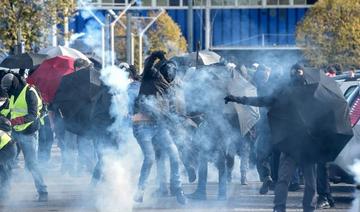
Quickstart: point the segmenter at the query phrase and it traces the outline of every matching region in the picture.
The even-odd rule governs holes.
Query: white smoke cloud
[[[355,181],[359,184],[360,184],[360,160],[356,160],[354,164],[350,167],[350,169],[353,173],[355,177]],[[360,210],[360,193],[358,190],[355,194],[356,199],[353,201],[353,205],[349,212],[359,212]]]

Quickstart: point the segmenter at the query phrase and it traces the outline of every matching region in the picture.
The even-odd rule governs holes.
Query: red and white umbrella
[[[65,56],[70,57],[74,59],[76,59],[80,58],[86,60],[90,63],[92,62],[84,55],[84,54],[77,50],[72,48],[61,46],[57,46],[55,47],[50,47],[43,49],[40,50],[39,53],[48,55],[47,58],[48,59],[53,58],[59,56]]]

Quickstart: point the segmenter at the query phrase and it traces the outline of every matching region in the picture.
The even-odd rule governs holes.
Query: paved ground
[[[134,204],[131,200],[133,195],[125,184],[115,184],[112,186],[98,190],[89,187],[90,177],[86,175],[75,177],[71,177],[67,175],[61,175],[59,171],[59,157],[56,153],[52,164],[52,168],[48,170],[45,176],[48,185],[49,195],[49,202],[45,203],[36,202],[36,192],[30,175],[21,168],[15,170],[10,200],[0,202],[0,212],[18,212],[69,211],[105,211],[160,211],[204,211],[208,212],[213,211],[265,211],[270,212],[272,207],[273,193],[271,192],[267,195],[259,195],[258,191],[260,183],[252,181],[246,186],[242,186],[237,183],[239,179],[234,179],[235,183],[232,183],[229,187],[229,197],[227,201],[216,201],[217,186],[216,183],[209,183],[208,190],[208,201],[189,201],[189,205],[181,206],[177,204],[174,198],[151,199],[150,191],[146,196],[143,204]],[[329,212],[344,212],[350,210],[353,193],[353,186],[343,184],[333,185],[334,194],[337,201],[337,208],[325,211]],[[302,191],[289,193],[288,205],[289,211],[301,211],[301,203]],[[185,193],[191,193],[196,187],[191,184],[184,184]],[[24,166],[21,162],[20,166]]]

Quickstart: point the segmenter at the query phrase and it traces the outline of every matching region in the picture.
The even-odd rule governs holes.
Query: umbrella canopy
[[[66,125],[67,130],[80,135],[84,134],[90,129],[91,125],[91,117],[92,111],[96,102],[97,96],[101,90],[100,73],[91,68],[87,68],[72,73],[64,76],[61,81],[60,85],[56,93],[53,103],[56,107],[60,109]]]
[[[305,70],[304,75],[307,84],[298,86],[289,86],[280,91],[276,97],[277,99],[270,109],[268,114],[273,143],[276,148],[283,152],[290,154],[293,158],[299,162],[320,162],[333,161],[351,138],[353,134],[350,122],[348,105],[335,81],[326,76],[322,72],[315,70]]]
[[[231,103],[225,106],[228,107],[234,107],[238,115],[238,119],[239,121],[241,134],[244,136],[252,129],[259,119],[260,117],[258,108],[246,105]],[[257,96],[257,92],[255,87],[238,73],[234,69],[233,72],[233,76],[231,80],[229,81],[228,86],[228,91],[231,95],[238,96]]]
[[[76,59],[80,58],[89,61],[87,62],[91,62],[84,54],[77,50],[72,48],[61,46],[58,46],[54,47],[50,47],[40,50],[39,53],[45,54],[49,55],[47,57],[48,59],[53,58],[57,56],[66,56]]]
[[[186,54],[182,56],[177,56],[170,59],[177,62],[179,66],[186,66],[190,67],[198,65],[210,65],[215,64],[220,62],[221,56],[214,52],[210,51],[204,51],[199,51],[199,55],[198,62],[196,62],[197,58],[197,53],[195,52],[189,53],[191,54]]]
[[[7,57],[1,62],[0,67],[11,69],[33,69],[35,65],[36,66],[40,64],[46,59],[47,55],[45,54],[25,53],[18,55],[12,55]]]
[[[56,92],[60,84],[61,80],[63,76],[74,72],[74,59],[69,57],[63,56],[58,56],[44,61],[36,71],[29,76],[27,80],[28,83],[35,85],[38,87],[45,102],[50,103],[54,98]]]

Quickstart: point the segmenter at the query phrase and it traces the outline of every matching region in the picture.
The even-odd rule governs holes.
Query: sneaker
[[[48,193],[46,192],[41,192],[40,194],[39,192],[38,201],[39,202],[47,202],[48,200]]]
[[[269,179],[265,179],[259,191],[260,194],[264,195],[268,193],[270,187],[273,182],[271,178],[267,178]]]
[[[324,199],[319,199],[317,203],[317,207],[315,208],[320,209],[327,209],[331,208],[330,204],[329,204],[328,200]]]
[[[138,189],[134,197],[134,201],[140,203],[142,203],[143,202],[144,190]]]
[[[187,200],[182,189],[179,189],[176,195],[177,202],[180,204],[185,205],[187,202]]]

